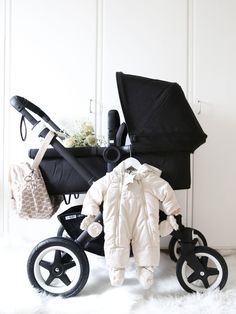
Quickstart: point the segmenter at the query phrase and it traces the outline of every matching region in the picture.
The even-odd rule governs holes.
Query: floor
[[[161,253],[161,262],[155,274],[155,285],[149,290],[143,290],[136,278],[136,275],[133,258],[130,259],[130,264],[127,270],[125,282],[122,287],[111,287],[109,281],[104,258],[92,254],[88,254],[90,265],[90,274],[89,279],[85,287],[78,296],[67,299],[63,299],[59,297],[53,297],[38,293],[30,285],[27,277],[26,268],[27,259],[35,243],[18,239],[7,237],[9,238],[0,238],[0,250],[1,254],[0,265],[0,294],[1,298],[0,305],[0,314],[69,314],[71,313],[90,314],[94,313],[99,314],[113,313],[126,314],[130,313],[141,314],[161,313],[165,314],[173,312],[177,314],[189,313],[193,314],[195,313],[236,314],[236,251],[230,251],[221,252],[224,256],[229,269],[229,278],[225,288],[221,291],[217,291],[201,294],[189,294],[183,290],[176,279],[175,270],[175,263],[171,261],[166,251]]]

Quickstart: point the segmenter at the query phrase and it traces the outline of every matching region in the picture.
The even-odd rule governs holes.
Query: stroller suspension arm
[[[93,239],[94,239],[94,238],[90,236],[88,232],[86,230],[84,231],[83,231],[75,241],[78,244],[82,247],[84,248],[86,245],[87,244]],[[100,212],[96,217],[94,221],[95,222],[99,222],[101,225],[102,219],[102,213]]]

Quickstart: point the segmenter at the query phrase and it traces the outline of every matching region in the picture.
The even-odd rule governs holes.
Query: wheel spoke
[[[51,273],[45,282],[46,285],[50,285],[55,278],[55,275],[54,277]]]
[[[208,276],[219,275],[219,270],[216,268],[207,268],[207,270]]]
[[[51,265],[51,263],[47,261],[41,260],[39,263],[40,266],[50,271]]]
[[[60,250],[56,250],[55,252],[53,264],[54,263],[60,264],[61,262],[61,251]]]
[[[63,264],[63,267],[65,271],[72,268],[72,267],[76,266],[76,263],[74,261],[70,261],[70,262]]]
[[[72,257],[67,253],[63,255],[62,255],[61,259],[61,263],[64,264],[65,264],[71,261],[72,259]]]
[[[203,266],[206,267],[207,267],[208,261],[208,257],[206,256],[202,256],[204,257],[201,257],[200,261]]]
[[[199,279],[199,274],[196,273],[198,272],[193,272],[187,279],[189,283],[191,283]]]
[[[64,274],[60,276],[60,278],[63,283],[68,286],[72,283],[71,282],[68,276],[64,273]]]
[[[202,264],[201,259],[199,258],[195,255],[191,255],[187,257],[187,263],[190,268],[196,273],[201,273],[199,272],[203,271],[205,272],[205,268]]]
[[[207,277],[202,277],[201,279],[204,285],[204,286],[206,289],[209,288],[209,283]]]

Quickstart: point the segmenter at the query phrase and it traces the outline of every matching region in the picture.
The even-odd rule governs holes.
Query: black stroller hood
[[[125,74],[118,72],[116,74],[119,95],[131,142],[134,149],[149,151],[179,151],[192,152],[206,141],[207,136],[203,131],[194,114],[185,96],[181,87],[176,83],[169,82],[137,76]]]

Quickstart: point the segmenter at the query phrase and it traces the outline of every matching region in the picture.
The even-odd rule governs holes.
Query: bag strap
[[[32,164],[32,169],[37,169],[44,156],[47,149],[50,143],[54,137],[55,135],[55,133],[51,131],[49,131],[46,136],[42,144],[42,145],[39,149]]]

